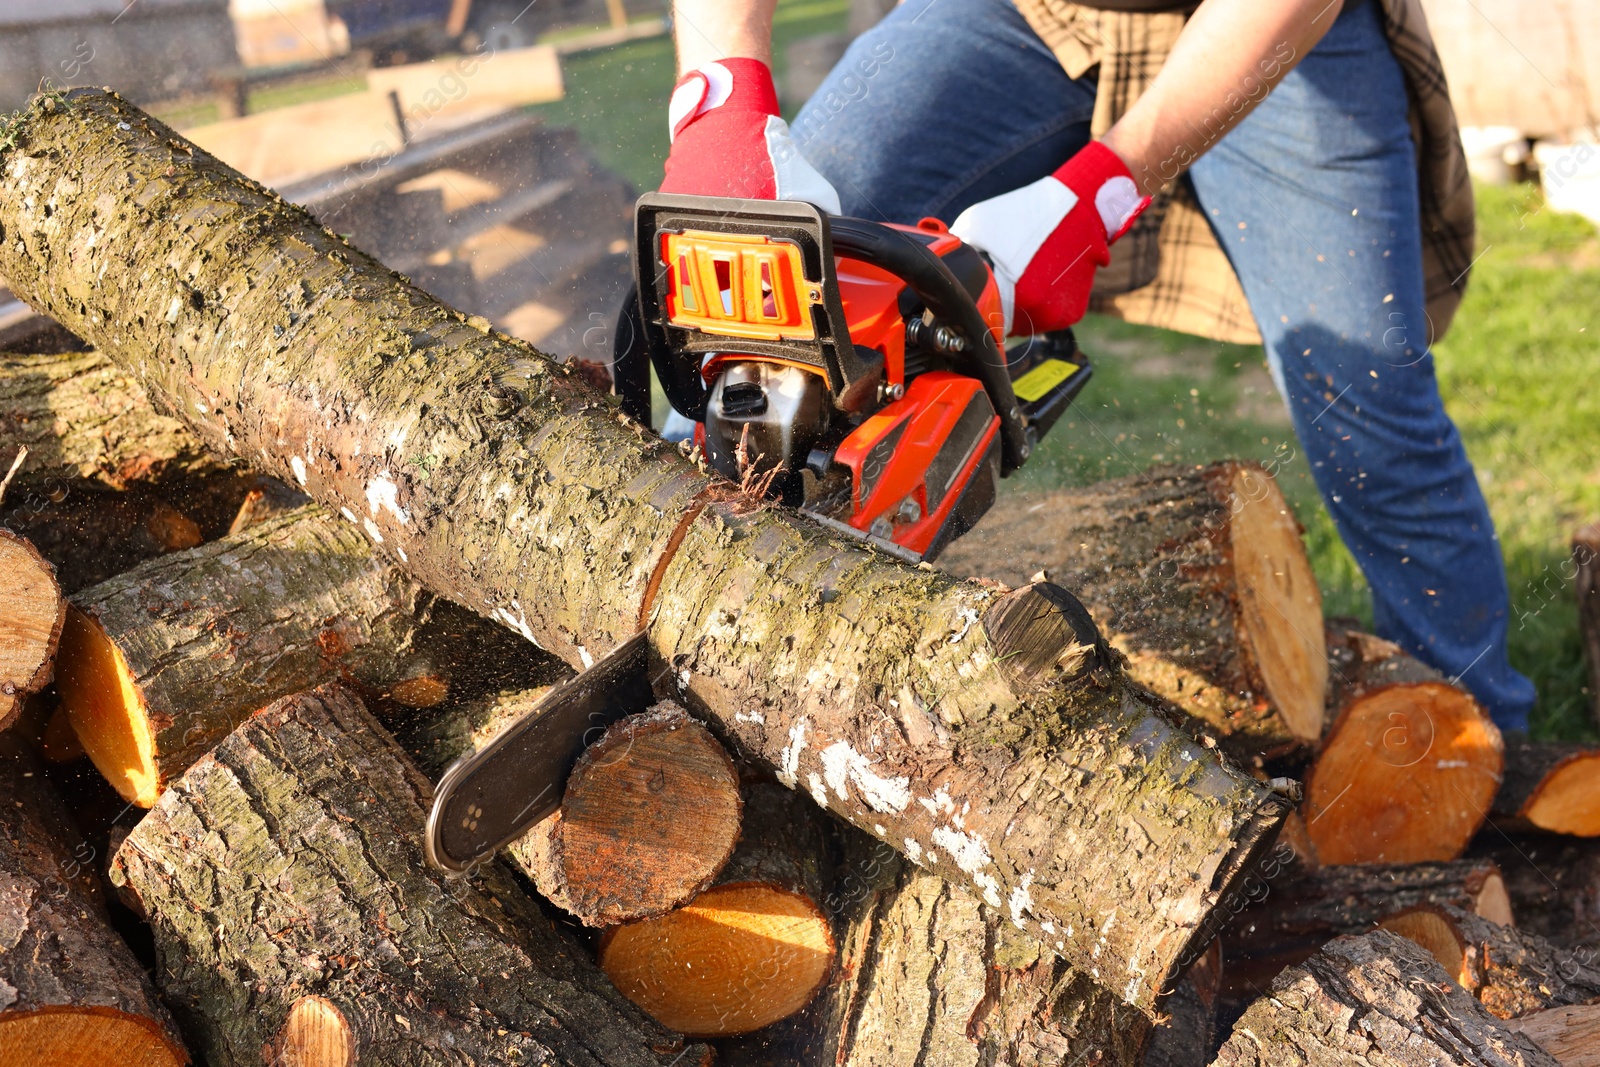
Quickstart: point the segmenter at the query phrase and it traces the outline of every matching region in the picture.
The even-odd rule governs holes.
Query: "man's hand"
[[[1007,333],[1044,333],[1064,328],[1080,320],[1086,311],[1095,271],[1109,262],[1109,245],[1129,229],[1150,198],[1141,194],[1124,162],[1101,142],[1091,142],[1052,174],[1020,189],[974,204],[959,215],[950,228],[954,234],[990,255],[1000,291]]]
[[[683,76],[676,85],[669,111],[672,143],[665,169],[662,192],[760,199],[805,200],[835,215],[841,211],[837,191],[802,157],[778,111],[778,99],[769,67],[757,58],[729,58],[707,63]]]

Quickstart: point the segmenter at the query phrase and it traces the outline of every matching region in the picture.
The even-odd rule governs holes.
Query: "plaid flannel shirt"
[[[1241,287],[1185,178],[1171,183],[1113,250],[1112,263],[1098,275],[1090,309],[1131,321],[1237,343],[1261,343]],[[1426,23],[1421,0],[1371,0],[1379,5],[1389,43],[1405,75],[1410,123],[1417,150],[1420,219],[1427,304],[1436,339],[1443,338],[1466,287],[1476,237],[1473,192],[1442,66]],[[1140,13],[1099,10],[1063,0],[1014,0],[1020,12],[1075,79],[1098,67],[1098,94],[1090,131],[1095,138],[1105,133],[1146,89],[1164,63],[1188,16],[1182,13]]]

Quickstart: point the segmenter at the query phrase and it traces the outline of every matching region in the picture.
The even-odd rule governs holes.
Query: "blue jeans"
[[[1456,428],[1443,408],[1430,351],[1421,262],[1416,171],[1403,80],[1370,2],[1348,10],[1317,46],[1243,122],[1209,149],[1188,172],[1197,196],[1241,282],[1265,343],[1266,356],[1328,511],[1371,586],[1376,630],[1472,690],[1503,729],[1526,729],[1534,688],[1506,659],[1509,594],[1494,527]],[[1087,141],[1096,88],[1093,75],[1073,81],[1008,0],[908,0],[856,42],[792,124],[804,155],[837,187],[847,214],[904,223],[931,215],[950,221],[966,206],[1048,175]]]

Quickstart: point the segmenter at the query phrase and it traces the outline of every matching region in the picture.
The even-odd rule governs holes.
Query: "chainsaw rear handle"
[[[1007,475],[1022,466],[1032,451],[1029,435],[1015,397],[1006,359],[973,299],[942,258],[903,231],[861,218],[838,216],[827,218],[835,253],[881,268],[903,280],[939,321],[957,331],[966,342],[966,353],[1001,422],[1002,475]]]

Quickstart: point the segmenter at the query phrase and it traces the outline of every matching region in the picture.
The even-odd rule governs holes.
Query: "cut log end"
[[[835,948],[828,920],[804,894],[767,884],[746,882],[715,886],[672,914],[608,930],[600,950],[600,965],[619,990],[665,1026],[692,1036],[715,1037],[750,1032],[789,1016],[809,1002],[831,972]]]
[[[668,701],[647,712],[619,721],[585,751],[568,780],[558,818],[546,820],[514,847],[514,853],[534,870],[539,891],[590,926],[607,926],[663,914],[707,887],[726,863],[738,838],[742,806],[737,774],[725,750],[707,728]]]
[[[57,684],[61,704],[83,749],[124,800],[148,809],[158,798],[161,785],[155,755],[155,741],[138,687],[121,651],[94,619],[70,606],[63,632]]]
[[[349,1067],[356,1062],[355,1040],[350,1025],[338,1007],[324,997],[309,995],[302,997],[292,1005],[276,1041],[274,1063],[287,1067]]]
[[[0,728],[7,727],[19,712],[25,696],[45,686],[51,680],[53,663],[62,629],[65,604],[52,567],[27,540],[0,529],[0,586],[6,592],[6,611],[0,614]]]
[[[1467,692],[1442,680],[1378,686],[1347,702],[1331,730],[1307,783],[1306,825],[1320,861],[1329,864],[1447,861],[1456,857],[1479,826],[1498,789],[1503,762],[1502,740],[1488,715]]]
[[[1596,784],[1600,771],[1600,749],[1573,754],[1553,768],[1539,783],[1521,807],[1519,816],[1534,826],[1549,832],[1587,837],[1600,836],[1600,800],[1596,794]]]
[[[1266,694],[1292,734],[1305,743],[1315,742],[1323,733],[1328,669],[1320,590],[1302,544],[1298,524],[1275,482],[1268,473],[1250,465],[1234,465],[1229,489],[1234,513],[1229,526],[1230,549],[1237,581],[1241,633],[1261,677]]]
[[[151,1021],[109,1007],[50,1007],[32,1011],[0,1014],[0,1046],[5,1062],[13,1064],[87,1064],[116,1063],[125,1067],[179,1067],[190,1062],[185,1052],[173,1044]]]
[[[1456,929],[1440,911],[1427,906],[1407,910],[1383,920],[1378,926],[1408,939],[1427,951],[1440,965],[1454,982],[1465,987],[1471,980],[1466,967],[1465,946]]]

